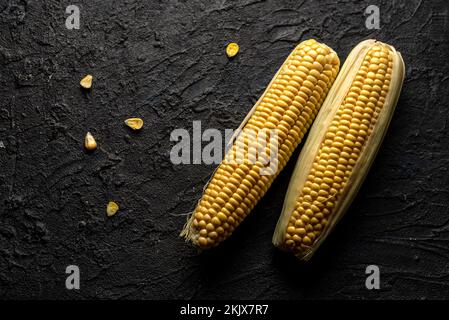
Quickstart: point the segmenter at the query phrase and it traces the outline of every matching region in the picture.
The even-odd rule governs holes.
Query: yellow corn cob
[[[390,121],[400,93],[404,76],[404,65],[401,55],[393,47],[374,40],[368,40],[361,43],[351,52],[322,107],[297,162],[287,193],[283,209],[274,234],[273,243],[284,250],[291,251],[301,260],[308,260],[334,227],[347,209],[361,184],[377,152]]]
[[[276,130],[279,148],[276,161],[278,168],[269,175],[261,175],[262,165],[260,161],[252,161],[246,158],[243,163],[227,162],[227,158],[235,159],[244,156],[238,146],[239,142],[243,144],[245,153],[252,148],[247,138],[232,144],[226,156],[205,188],[204,192],[194,212],[190,217],[181,234],[200,248],[207,248],[215,246],[227,238],[247,215],[266,192],[276,176],[282,169],[312,123],[321,105],[339,70],[339,60],[335,52],[325,45],[310,39],[299,44],[289,56],[274,77],[261,97],[253,107],[237,131],[250,129],[257,133],[265,129],[272,129]],[[277,142],[270,139],[268,144]]]

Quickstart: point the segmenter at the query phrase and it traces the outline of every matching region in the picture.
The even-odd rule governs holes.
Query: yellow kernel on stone
[[[90,89],[92,85],[93,77],[92,75],[86,75],[80,82],[80,84],[83,88],[88,89]]]
[[[236,43],[229,43],[226,48],[226,53],[229,58],[236,56],[239,51],[239,45]]]
[[[107,216],[110,217],[115,215],[119,209],[119,207],[117,203],[112,201],[110,201],[107,206],[106,213],[107,211]]]
[[[85,135],[84,145],[87,150],[91,151],[96,149],[97,147],[97,143],[93,136],[90,132],[87,132],[86,137]]]
[[[305,245],[309,245],[312,244],[312,240],[307,236],[304,236],[303,238],[303,242]]]
[[[129,127],[134,130],[140,130],[143,126],[144,123],[142,119],[140,118],[130,118],[125,120],[125,124]]]
[[[221,224],[221,222],[219,218],[215,217],[214,216],[211,220],[211,223],[216,226],[222,225]]]
[[[290,225],[287,229],[287,232],[291,234],[294,234],[296,230],[295,227],[291,226]]]
[[[217,216],[220,220],[224,222],[225,221],[227,220],[227,216],[224,214],[220,212],[220,213],[217,214]]]

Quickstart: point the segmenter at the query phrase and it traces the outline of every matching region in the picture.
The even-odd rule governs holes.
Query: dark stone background
[[[0,139],[5,145],[0,151],[0,297],[69,299],[108,298],[203,298],[312,299],[321,298],[396,299],[449,298],[449,203],[448,65],[449,7],[447,1],[208,1],[0,0]],[[170,161],[170,132],[176,128],[192,129],[192,120],[201,120],[204,128],[236,128],[262,92],[282,62],[298,42],[313,37],[331,46],[343,62],[351,48],[363,39],[375,38],[394,45],[403,55],[407,68],[403,92],[387,136],[367,179],[346,216],[307,266],[273,248],[271,238],[295,160],[291,161],[253,212],[229,240],[219,248],[200,255],[177,236],[186,220],[184,215],[192,210],[214,167],[206,165],[173,165]],[[365,290],[365,267],[370,264],[379,265],[381,270],[381,291]],[[65,268],[72,263],[81,268],[81,291],[65,290]],[[381,8],[381,30],[365,29],[364,10],[371,3]],[[65,7],[74,3],[81,8],[81,30],[66,30]],[[99,149],[91,155],[83,152],[82,143],[86,131],[92,131],[99,143]],[[145,128],[137,134],[125,127],[122,121],[131,115],[145,119]],[[224,54],[225,45],[232,40],[240,43],[241,53],[230,62]],[[94,75],[93,89],[86,93],[79,88],[79,81],[87,72]],[[106,218],[105,205],[112,198],[122,207],[114,218]]]

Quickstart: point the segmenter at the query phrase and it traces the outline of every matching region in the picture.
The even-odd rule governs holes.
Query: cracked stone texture
[[[135,1],[6,0],[0,3],[0,298],[18,298],[87,299],[91,298],[202,299],[232,298],[309,299],[323,298],[394,299],[449,298],[449,188],[448,169],[449,67],[448,62],[449,6],[446,1],[377,1],[381,11],[381,30],[365,29],[364,9],[373,1]],[[365,38],[375,38],[393,45],[402,53],[407,66],[404,88],[387,136],[366,181],[346,216],[308,265],[301,264],[271,246],[271,238],[295,160],[291,161],[263,199],[230,239],[217,249],[200,254],[178,237],[187,213],[191,212],[214,168],[209,165],[173,165],[169,159],[171,131],[176,128],[192,129],[192,121],[201,119],[203,128],[236,128],[262,92],[277,69],[296,44],[311,36],[335,48],[343,62],[352,47]],[[65,290],[65,267],[73,263],[81,268],[81,291]],[[381,291],[370,291],[365,288],[365,267],[371,264],[379,265],[381,272]],[[65,8],[71,4],[79,5],[81,12],[81,30],[67,30]],[[99,143],[99,149],[90,155],[83,151],[82,142],[86,131],[91,131]],[[123,119],[136,115],[146,120],[142,132],[133,132],[123,125]],[[224,52],[225,44],[238,41],[242,49],[236,59],[228,60]],[[86,93],[79,88],[79,80],[88,72],[94,76],[93,89]],[[109,199],[120,203],[120,212],[112,218],[106,217],[105,208]]]

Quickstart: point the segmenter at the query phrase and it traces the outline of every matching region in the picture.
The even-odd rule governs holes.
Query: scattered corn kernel
[[[109,217],[113,216],[118,212],[119,208],[118,204],[116,202],[110,201],[107,206],[107,216]]]
[[[237,55],[239,51],[239,45],[236,43],[229,43],[226,48],[226,53],[229,58],[231,58]]]
[[[92,85],[93,80],[93,76],[91,75],[86,75],[80,82],[80,84],[83,88],[88,89],[90,89]]]
[[[126,120],[125,119],[125,124],[129,127],[134,130],[140,130],[143,126],[144,123],[142,119],[140,118],[130,118]]]
[[[87,132],[86,136],[85,137],[84,145],[86,149],[92,151],[96,149],[97,147],[97,143],[93,136],[90,132]]]
[[[325,45],[313,40],[309,40],[301,43],[297,46],[283,64],[263,95],[253,107],[247,117],[242,123],[237,131],[250,129],[257,134],[267,129],[274,129],[278,135],[279,149],[275,160],[278,165],[270,174],[263,173],[262,169],[268,169],[259,161],[253,161],[235,162],[223,161],[217,169],[205,189],[203,195],[181,234],[193,243],[201,248],[209,248],[217,245],[229,237],[235,229],[250,212],[267,191],[275,178],[283,168],[309,128],[337,74],[339,69],[339,60],[335,52]],[[240,156],[239,143],[237,139],[229,150],[227,155],[234,159]],[[249,140],[245,137],[244,146],[249,149]],[[267,149],[271,147],[271,140],[267,145]],[[256,140],[257,148],[261,146]]]

